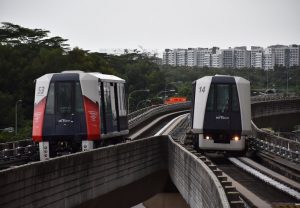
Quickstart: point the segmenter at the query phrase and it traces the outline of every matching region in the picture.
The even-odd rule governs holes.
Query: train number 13
[[[202,93],[206,92],[205,91],[205,86],[200,86],[199,88],[199,92]]]

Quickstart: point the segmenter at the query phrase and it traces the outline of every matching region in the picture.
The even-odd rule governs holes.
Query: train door
[[[120,131],[127,130],[128,128],[127,112],[125,94],[125,88],[123,83],[118,83],[117,86],[117,93],[118,105],[119,123],[119,129]]]
[[[116,96],[117,96],[115,92],[114,83],[104,82],[102,82],[101,88],[103,92],[103,97],[101,102],[102,104],[102,109],[101,109],[103,117],[103,122],[106,122],[103,124],[104,132],[105,133],[106,133],[118,131],[118,127],[119,123],[117,109],[116,100]]]
[[[110,98],[112,117],[112,130],[113,132],[118,131],[119,131],[118,125],[119,127],[119,121],[117,101],[117,93],[115,91],[115,83],[110,83]]]

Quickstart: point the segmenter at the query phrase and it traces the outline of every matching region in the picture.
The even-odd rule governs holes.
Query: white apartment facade
[[[274,69],[275,65],[287,67],[300,66],[300,45],[292,45],[288,46],[280,45],[273,45],[275,46],[270,46],[264,49],[264,48],[257,46],[252,46],[249,52],[245,46],[226,49],[220,49],[216,47],[212,48],[199,48],[177,49],[170,50],[166,48],[163,54],[163,59],[162,63],[167,64],[173,66],[187,66],[192,67],[196,66],[200,67],[229,68],[243,68],[247,67],[266,69],[264,70]]]
[[[209,54],[211,53],[211,50],[207,48],[197,48],[197,53],[196,57],[197,61],[197,66],[202,67],[207,66],[208,62],[207,57],[208,59],[207,54]]]
[[[211,57],[211,63],[212,63],[211,67],[216,68],[220,68],[221,66],[220,62],[221,56],[221,51],[219,50],[217,50],[216,53],[212,54]]]
[[[272,49],[273,48],[266,48],[265,50],[264,48],[263,63],[263,68],[266,70],[274,69],[275,63],[275,54]]]
[[[298,45],[290,45],[289,48],[289,67],[298,66],[300,65],[300,46]]]
[[[262,70],[263,66],[263,48],[258,46],[251,46],[250,63],[250,67],[255,68],[261,68]]]
[[[188,48],[187,53],[187,66],[188,66],[192,67],[197,65],[197,58],[196,60],[197,54],[197,50],[194,48]]]
[[[250,51],[248,51],[246,46],[241,46],[243,47],[235,47],[234,50],[234,68],[243,68],[250,67],[250,55],[251,55]]]
[[[221,50],[220,63],[220,67],[225,68],[234,68],[234,50],[230,48],[228,49],[223,49]]]
[[[289,50],[288,46],[278,45],[275,45],[267,47],[272,49],[272,53],[274,53],[275,57],[275,65],[279,66],[288,67],[289,67]]]
[[[176,65],[179,66],[186,66],[187,64],[187,50],[185,49],[176,49],[175,51],[176,57],[176,61],[177,61]]]

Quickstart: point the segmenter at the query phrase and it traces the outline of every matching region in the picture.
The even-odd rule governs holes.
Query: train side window
[[[109,92],[110,88],[110,84],[108,83],[103,83],[104,85],[104,99],[105,103],[106,113],[111,114],[111,110],[112,112],[111,108],[110,91]]]
[[[239,105],[238,94],[236,85],[232,85],[232,111],[239,111]]]
[[[210,86],[209,93],[206,106],[206,110],[209,111],[213,111],[214,109],[214,99],[215,91],[214,93],[215,89],[214,91],[214,86],[213,84]]]
[[[118,104],[119,112],[119,116],[122,116],[122,99],[121,95],[122,97],[121,92],[121,87],[119,82],[117,85],[117,90],[118,94],[117,92],[118,100]]]
[[[217,111],[222,112],[228,112],[229,110],[229,85],[225,84],[218,84],[217,87]]]
[[[113,131],[116,131],[118,126],[117,117],[117,113],[115,95],[114,87],[114,83],[110,83],[110,97],[111,101],[112,117]]]
[[[54,83],[51,83],[50,86],[47,98],[46,110],[46,114],[54,114],[54,102],[55,104],[54,100],[55,102],[54,96],[55,94],[54,89],[55,91],[54,87]]]
[[[114,84],[112,83],[110,83],[110,94],[111,104],[113,119],[115,120],[117,116],[116,112],[115,97],[114,88]]]
[[[100,106],[101,112],[100,111],[101,117],[101,130],[103,133],[107,133],[106,120],[106,112],[105,99],[104,101],[105,97],[104,88],[105,84],[104,82],[100,82],[99,84],[100,88],[100,98],[101,102]]]
[[[128,115],[127,114],[127,106],[125,94],[125,87],[123,83],[122,85],[122,93],[123,107],[124,116]]]
[[[126,110],[125,97],[125,93],[124,84],[119,84],[119,91],[120,99],[119,97],[120,109],[120,116],[126,116]]]
[[[99,102],[100,118],[101,116],[100,123],[101,132],[104,132],[104,128],[103,123],[104,120],[103,115],[103,109],[102,96],[103,98],[101,91],[101,83],[99,79],[98,86]]]
[[[80,113],[84,112],[83,111],[83,101],[81,89],[80,84],[79,82],[76,82],[75,87],[75,112]]]
[[[113,112],[111,99],[110,84],[111,83],[105,82],[103,83],[104,87],[104,92],[105,110],[105,114],[106,124],[105,129],[106,127],[106,133],[112,132],[114,131],[113,126]]]

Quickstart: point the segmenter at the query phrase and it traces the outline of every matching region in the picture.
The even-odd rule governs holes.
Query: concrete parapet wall
[[[159,136],[135,141],[129,143],[121,144],[52,159],[48,161],[38,162],[0,171],[0,207],[11,208],[23,207],[27,208],[36,207],[77,207],[83,205],[87,207],[97,204],[97,199],[102,196],[113,192],[136,182],[142,183],[143,178],[161,172],[165,172],[169,169],[169,174],[172,180],[190,207],[230,207],[224,191],[220,183],[217,178],[209,168],[198,158],[176,143],[167,136]],[[141,190],[147,192],[147,187],[154,185],[157,183],[162,183],[161,178],[152,181]],[[134,198],[136,193],[130,194]],[[119,200],[114,198],[112,195],[112,199]]]
[[[277,115],[293,113],[299,113],[300,111],[300,98],[294,98],[296,99],[286,100],[275,100],[262,102],[252,103],[251,107],[252,113],[252,119]]]
[[[168,154],[169,161],[168,159],[169,173],[171,178],[173,182],[179,191],[190,207],[224,207],[222,208],[230,207],[229,203],[223,188],[221,184],[215,175],[201,160],[178,144],[171,139],[169,139],[168,147],[169,151]]]
[[[166,149],[167,139],[156,137],[137,141],[125,144],[121,144],[113,146],[75,154],[49,160],[49,161],[33,163],[2,171],[0,171],[0,207],[10,208],[17,207],[72,207],[97,197],[138,180],[148,175],[167,168],[167,159]]]

